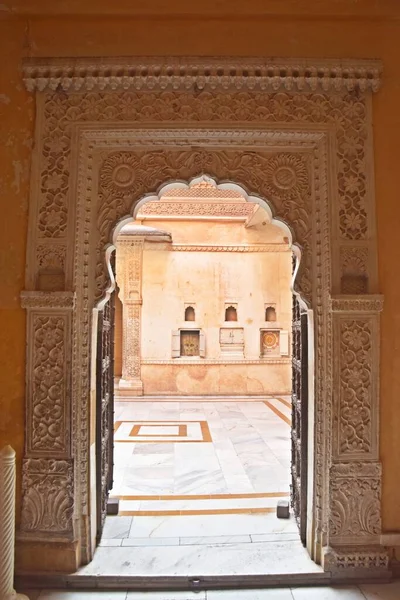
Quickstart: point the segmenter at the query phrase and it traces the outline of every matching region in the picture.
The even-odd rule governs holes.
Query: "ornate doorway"
[[[377,277],[372,166],[371,93],[379,88],[379,64],[371,62],[275,62],[268,64],[255,60],[229,62],[217,59],[168,62],[150,59],[141,62],[45,61],[25,64],[24,79],[28,89],[36,92],[38,115],[32,181],[26,288],[21,298],[28,311],[27,356],[27,426],[22,488],[23,502],[20,537],[20,568],[35,569],[30,553],[23,548],[52,547],[54,558],[70,569],[90,560],[94,552],[97,522],[93,500],[96,466],[94,382],[96,326],[93,310],[107,300],[115,285],[108,260],[118,230],[150,193],[156,197],[165,181],[188,181],[205,173],[224,187],[236,183],[246,192],[248,201],[263,204],[276,222],[288,225],[293,245],[303,257],[295,285],[314,317],[314,354],[308,366],[312,373],[308,415],[307,546],[311,556],[328,571],[363,569],[378,574],[388,569],[388,553],[380,544],[380,467],[378,449],[379,314],[383,301],[377,293]]]

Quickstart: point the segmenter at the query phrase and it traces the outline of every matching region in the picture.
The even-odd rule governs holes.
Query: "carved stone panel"
[[[378,450],[377,441],[378,437],[376,413],[377,409],[377,370],[379,355],[378,315],[366,315],[359,313],[335,314],[334,324],[335,379],[337,383],[336,389],[335,416],[334,456],[347,460],[351,457],[355,459],[378,458]]]
[[[70,374],[69,370],[71,339],[71,310],[56,307],[68,303],[72,299],[70,294],[61,293],[55,298],[48,294],[24,294],[23,301],[25,306],[33,306],[28,312],[28,330],[32,344],[28,353],[27,378],[27,417],[26,448],[30,456],[50,455],[54,457],[67,457],[70,452],[70,427],[69,418]],[[47,305],[52,301],[56,308]]]
[[[27,534],[34,534],[36,538],[44,535],[49,539],[56,537],[73,537],[73,517],[74,495],[73,460],[34,459],[32,458],[23,460],[23,481],[22,512],[21,531]]]
[[[329,541],[330,545],[355,545],[378,544],[381,531],[381,466],[378,462],[371,463],[353,462],[334,464],[330,470],[330,506]]]

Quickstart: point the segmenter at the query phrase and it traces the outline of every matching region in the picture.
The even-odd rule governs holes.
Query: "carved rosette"
[[[40,458],[36,459],[31,458],[23,460],[23,483],[21,531],[25,534],[32,534],[36,539],[44,535],[48,539],[73,537],[73,515],[74,497],[73,474],[73,460],[57,460]]]

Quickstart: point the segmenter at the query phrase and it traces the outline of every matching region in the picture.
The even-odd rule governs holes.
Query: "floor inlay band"
[[[238,508],[214,509],[192,510],[180,510],[146,511],[139,510],[129,511],[119,511],[118,516],[140,516],[144,517],[149,516],[192,516],[197,515],[240,514],[261,514],[274,513],[277,508],[267,507],[260,508]]]
[[[221,499],[236,499],[259,498],[273,498],[288,497],[290,492],[272,492],[258,493],[231,494],[214,494],[182,495],[127,495],[111,496],[123,500],[127,501],[152,500],[164,500],[168,501],[179,500],[198,500]]]
[[[269,408],[279,417],[286,423],[290,426],[292,425],[291,419],[289,418],[281,412],[268,401],[264,399],[263,403]]]

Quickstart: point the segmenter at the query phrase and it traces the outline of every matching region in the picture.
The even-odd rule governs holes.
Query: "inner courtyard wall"
[[[400,428],[400,347],[400,280],[397,275],[399,254],[396,242],[400,220],[400,204],[398,198],[398,142],[400,135],[400,77],[398,68],[400,57],[400,25],[397,1],[393,1],[392,15],[382,16],[363,11],[361,3],[356,6],[352,3],[352,15],[319,15],[320,1],[307,1],[308,15],[297,15],[292,2],[268,17],[256,16],[248,6],[246,14],[239,14],[235,4],[224,18],[217,15],[212,18],[200,14],[192,19],[187,16],[174,17],[163,15],[147,18],[47,17],[38,15],[29,19],[4,16],[0,22],[2,66],[0,74],[0,108],[2,121],[0,152],[1,191],[0,202],[3,216],[0,222],[0,264],[2,287],[0,298],[0,360],[1,368],[0,403],[2,416],[0,420],[0,447],[9,442],[16,449],[18,462],[17,483],[21,481],[21,462],[24,440],[25,312],[20,305],[19,293],[24,289],[25,258],[28,205],[28,182],[35,114],[34,97],[23,88],[20,73],[20,62],[23,56],[196,55],[257,55],[261,56],[382,58],[384,66],[383,88],[373,96],[374,150],[379,272],[379,290],[385,298],[381,332],[380,406],[381,456],[383,467],[383,481],[382,514],[384,531],[400,531],[399,488],[400,454],[398,450],[398,432]]]
[[[141,376],[144,394],[185,394],[206,395],[289,394],[291,389],[291,364],[286,352],[281,358],[280,347],[271,348],[261,361],[261,329],[274,329],[278,340],[280,330],[288,334],[291,327],[291,295],[290,288],[292,255],[281,229],[272,225],[245,228],[243,222],[171,221],[161,219],[150,223],[157,228],[171,233],[172,243],[146,241],[143,250],[141,328]],[[198,358],[172,357],[172,338],[176,331],[198,329],[204,334],[205,347],[204,355]],[[220,329],[240,329],[239,337],[243,333],[243,348],[220,346]],[[232,304],[237,309],[237,321],[225,322],[225,309]],[[277,321],[266,322],[265,305],[275,305]],[[185,321],[185,308],[189,305],[195,309],[195,321]],[[116,347],[121,339],[120,330],[121,320],[117,320],[115,333]],[[269,249],[264,251],[241,251],[240,247],[260,249],[260,245]],[[220,251],[225,245],[236,247],[236,251]],[[193,252],[193,244],[205,249]]]

